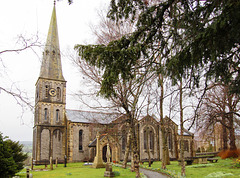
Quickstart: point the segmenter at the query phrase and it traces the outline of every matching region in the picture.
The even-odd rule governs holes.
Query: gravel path
[[[158,172],[153,171],[141,168],[139,168],[141,173],[145,174],[148,178],[167,178],[169,177],[165,175]]]

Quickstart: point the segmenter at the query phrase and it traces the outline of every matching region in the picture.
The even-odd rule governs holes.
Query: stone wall
[[[56,129],[53,133],[53,139],[52,137],[53,141],[53,160],[57,159],[56,158],[60,159],[63,158],[62,147],[63,149],[63,136],[62,132],[58,129]]]
[[[100,131],[101,134],[106,132],[107,126],[102,125],[98,124],[74,123],[68,121],[68,157],[70,162],[87,161],[93,159],[96,153],[95,147],[89,149],[88,145],[96,138],[97,131]],[[150,117],[142,119],[139,123],[138,128],[139,126],[140,159],[148,159],[148,153],[144,146],[144,132],[148,127],[153,134],[153,147],[150,151],[150,155],[151,159],[159,159],[159,148],[160,150],[160,159],[163,156],[161,152],[162,144],[161,131],[158,127],[158,122],[154,119]],[[117,147],[110,145],[111,149],[119,148],[116,153],[119,157],[119,161],[124,159],[125,150],[122,149],[122,140],[123,130],[128,133],[127,125],[126,127],[126,122],[121,122],[117,121],[118,122],[123,124],[116,124],[110,131],[109,135],[113,137],[116,141],[119,146]],[[178,158],[179,153],[179,148],[178,141],[179,137],[177,135],[177,125],[173,122],[168,124],[168,129],[167,138],[169,149],[169,154],[170,158]],[[191,145],[192,136],[185,136],[185,139],[189,139],[189,147],[188,151],[185,151],[185,157],[189,157],[192,153],[191,149],[192,149]],[[79,150],[79,131],[82,130],[83,135],[82,146],[82,150]],[[131,158],[129,154],[129,160]]]
[[[40,156],[40,160],[49,160],[50,152],[50,131],[47,129],[43,129],[41,133],[41,147]]]

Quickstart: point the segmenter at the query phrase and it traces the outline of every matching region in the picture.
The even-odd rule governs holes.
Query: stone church
[[[66,109],[66,81],[63,76],[59,43],[55,5],[54,5],[45,48],[43,54],[39,78],[36,83],[35,102],[35,111],[33,133],[33,158],[36,164],[40,164],[47,161],[52,157],[53,160],[58,159],[61,163],[66,155],[68,162],[93,161],[96,154],[96,135],[99,134],[100,148],[100,153],[103,161],[106,161],[106,155],[107,143],[109,144],[111,152],[111,161],[116,162],[123,160],[127,143],[128,127],[126,120],[126,116],[115,113],[89,112],[90,111],[70,110]],[[139,136],[140,156],[140,160],[148,159],[148,151],[152,159],[158,160],[162,157],[161,148],[162,146],[159,119],[153,116],[146,116],[138,119],[137,130]],[[179,156],[179,140],[178,125],[165,116],[169,154],[171,159],[177,159]],[[185,130],[184,135],[184,146],[185,158],[193,155],[193,134]]]

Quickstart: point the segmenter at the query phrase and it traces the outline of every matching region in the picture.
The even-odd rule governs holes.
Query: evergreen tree
[[[23,161],[26,160],[27,156],[27,154],[24,154],[22,151],[23,145],[19,144],[19,142],[15,142],[9,139],[6,140],[6,137],[3,137],[2,133],[0,132],[0,173],[1,177],[9,177],[13,176],[22,169],[23,169]]]
[[[161,70],[166,69],[169,76],[175,79],[188,74],[188,69],[191,69],[192,85],[197,86],[200,76],[199,71],[203,66],[207,68],[206,75],[207,80],[212,77],[223,80],[231,86],[231,91],[235,93],[240,93],[238,85],[240,81],[239,69],[239,65],[240,22],[240,0],[221,0],[217,1],[213,0],[202,1],[196,0],[165,0],[161,1],[157,0],[131,0],[111,0],[111,8],[108,14],[110,18],[116,21],[123,21],[126,19],[137,19],[136,30],[132,33],[110,43],[106,46],[102,45],[79,46],[77,47],[82,53],[83,57],[91,57],[91,64],[105,68],[106,73],[103,77],[105,82],[102,88],[103,93],[106,88],[111,89],[112,84],[117,83],[116,76],[123,74],[126,79],[133,77],[131,71],[133,65],[135,65],[138,59],[143,56],[148,59],[144,66],[151,65],[157,70]],[[160,67],[155,63],[154,56],[159,56],[166,61],[165,66]]]

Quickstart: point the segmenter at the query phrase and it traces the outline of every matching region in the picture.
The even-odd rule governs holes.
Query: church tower
[[[54,4],[47,39],[44,50],[43,55],[40,73],[39,77],[36,83],[35,104],[35,112],[33,132],[33,158],[36,163],[41,163],[49,160],[51,156],[54,161],[57,157],[59,161],[64,159],[64,155],[66,155],[66,122],[65,117],[66,95],[66,82],[63,76],[62,71],[61,59],[59,43],[55,3]]]

